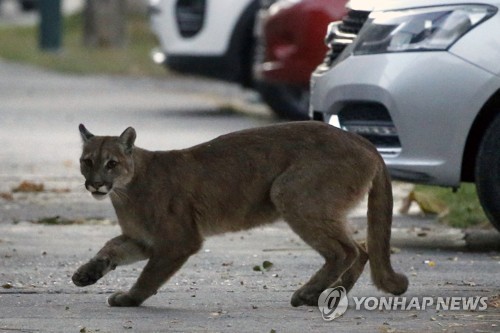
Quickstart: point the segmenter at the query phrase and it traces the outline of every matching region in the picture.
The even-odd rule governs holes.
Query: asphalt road
[[[150,149],[174,149],[187,147],[235,130],[269,124],[275,121],[262,105],[256,104],[254,96],[233,86],[192,78],[158,79],[63,75],[0,61],[0,332],[206,332],[305,332],[500,332],[500,312],[493,298],[499,294],[500,253],[493,251],[496,239],[489,243],[482,238],[475,241],[477,251],[471,252],[463,231],[448,228],[418,215],[395,217],[393,235],[393,263],[396,269],[407,274],[411,282],[406,298],[487,297],[489,301],[486,311],[428,309],[392,310],[356,310],[352,297],[383,297],[370,283],[368,267],[350,295],[351,301],[346,313],[333,321],[324,321],[317,308],[293,308],[288,304],[292,293],[322,264],[321,259],[282,223],[259,229],[209,238],[202,249],[159,292],[138,309],[119,309],[107,307],[105,300],[114,290],[127,288],[134,282],[143,264],[118,268],[94,286],[82,289],[73,285],[69,279],[74,270],[96,252],[105,241],[119,232],[109,201],[96,202],[85,192],[77,163],[81,145],[77,127],[82,122],[94,133],[117,135],[129,126],[134,126],[138,134],[136,145]],[[353,213],[353,229],[361,240],[365,232],[364,208]],[[24,181],[29,185],[44,185],[41,192],[13,192]],[[269,271],[256,271],[252,268],[266,260],[274,263]],[[407,185],[395,184],[396,206]],[[66,221],[69,225],[47,225]]]

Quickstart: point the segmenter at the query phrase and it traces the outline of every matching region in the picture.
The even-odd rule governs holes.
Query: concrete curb
[[[489,251],[500,251],[500,232],[496,232],[495,230],[467,230],[463,232],[464,234],[464,240],[466,243],[468,249],[472,251],[482,251],[480,252]]]
[[[395,247],[408,248],[420,248],[482,252],[500,251],[500,233],[493,230],[467,230],[444,227],[439,226],[434,228],[411,228],[401,227],[392,229],[391,241],[391,245]],[[366,228],[356,233],[355,238],[360,241],[366,239]]]

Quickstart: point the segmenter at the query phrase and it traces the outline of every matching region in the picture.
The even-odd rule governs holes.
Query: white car
[[[255,18],[259,5],[258,0],[150,0],[150,11],[151,28],[159,40],[160,46],[155,57],[168,67],[178,72],[195,74],[240,83],[246,86],[251,84],[253,48],[253,33]]]
[[[256,90],[277,116],[292,119],[303,119],[308,117],[302,113],[304,96],[303,90],[285,83],[261,81],[255,77],[253,66],[261,57],[264,50],[261,35],[261,20],[267,10],[276,0],[150,0],[149,10],[152,29],[159,41],[159,46],[153,53],[154,60],[177,72],[209,77],[239,84],[244,87]],[[295,0],[281,2],[293,4]]]
[[[326,39],[330,49],[328,56],[312,75],[311,84],[312,89],[310,111],[313,118],[362,135],[377,146],[394,178],[414,182],[456,187],[462,182],[475,182],[481,203],[492,224],[500,231],[500,0],[470,0],[463,2],[440,0],[401,0],[390,2],[351,2],[349,13],[344,21],[330,24]]]

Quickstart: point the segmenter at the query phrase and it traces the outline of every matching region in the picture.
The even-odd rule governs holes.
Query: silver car
[[[343,21],[329,25],[326,41],[331,49],[324,61],[312,75],[310,112],[313,118],[362,135],[375,144],[383,156],[394,178],[414,182],[456,187],[462,182],[475,182],[481,203],[492,224],[500,231],[500,0],[471,0],[466,2],[417,0],[378,3],[372,8],[373,2],[350,2],[350,12]]]

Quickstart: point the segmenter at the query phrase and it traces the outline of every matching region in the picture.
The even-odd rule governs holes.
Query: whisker
[[[112,191],[112,193],[116,194],[116,195],[120,200],[125,201],[131,202],[131,201],[128,195],[125,190],[118,188],[114,188]]]

